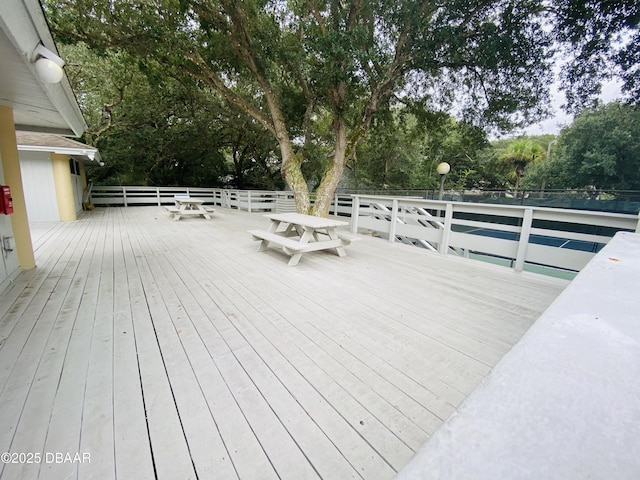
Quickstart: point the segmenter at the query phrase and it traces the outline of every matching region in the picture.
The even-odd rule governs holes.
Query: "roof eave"
[[[87,126],[65,72],[62,81],[56,84],[45,84],[36,73],[32,57],[35,47],[40,43],[50,50],[57,53],[57,50],[44,15],[41,4],[38,0],[22,0],[20,1],[0,1],[0,26],[10,40],[32,74],[39,82],[44,92],[56,109],[63,120],[68,126],[68,130],[61,131],[57,128],[55,133],[62,133],[79,137],[83,134]],[[20,125],[21,130],[44,131],[41,128],[34,126]]]
[[[65,155],[83,157],[87,157],[90,161],[100,163],[102,160],[100,153],[97,149],[89,148],[84,149],[78,148],[72,148],[58,147],[35,145],[18,145],[18,151],[27,151],[44,152]]]

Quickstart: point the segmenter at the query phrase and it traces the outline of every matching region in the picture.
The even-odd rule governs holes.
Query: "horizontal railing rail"
[[[408,243],[427,242],[432,248],[442,254],[456,253],[468,256],[491,258],[497,263],[507,264],[518,271],[537,266],[573,271],[578,271],[619,231],[640,232],[640,216],[636,215],[539,207],[480,204],[370,195],[353,195],[354,200],[351,227],[353,232],[371,232],[392,242],[402,241]]]

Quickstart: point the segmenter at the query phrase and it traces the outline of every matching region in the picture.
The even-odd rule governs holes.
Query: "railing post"
[[[161,206],[160,187],[156,187],[156,193],[158,206]]]
[[[398,199],[394,198],[392,202],[392,206],[391,219],[389,231],[389,239],[388,239],[391,243],[395,242],[396,231],[398,216]]]
[[[352,196],[352,200],[351,221],[351,233],[357,233],[358,225],[359,214],[360,202],[359,197],[356,195]]]
[[[248,192],[247,190],[247,194],[248,212],[251,213],[252,211],[252,197],[250,189]]]
[[[127,201],[126,187],[124,186],[122,187],[123,193],[123,197],[124,207],[126,207],[128,206]]]
[[[635,231],[636,233],[640,233],[640,211],[638,214],[638,222],[637,222]]]
[[[524,211],[524,216],[520,236],[514,269],[518,272],[523,272],[526,255],[528,245],[531,231],[533,214],[533,208],[526,208]]]
[[[438,251],[443,255],[447,255],[448,253],[452,223],[453,213],[453,203],[448,202],[445,207],[444,225],[443,228],[441,240]]]

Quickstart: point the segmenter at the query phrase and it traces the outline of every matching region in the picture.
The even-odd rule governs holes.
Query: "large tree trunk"
[[[265,94],[271,117],[273,128],[272,132],[275,136],[278,142],[281,152],[282,157],[281,174],[293,193],[296,204],[296,209],[298,213],[310,214],[311,209],[310,197],[308,187],[301,170],[302,158],[302,152],[294,152],[280,105],[278,100],[271,90],[265,80],[261,85]]]
[[[296,209],[298,213],[308,214],[311,213],[311,206],[310,197],[307,184],[301,171],[302,156],[302,152],[294,153],[290,142],[282,142],[280,145],[282,156],[281,174],[293,193],[296,204]]]
[[[521,181],[521,178],[523,173],[517,170],[516,173],[516,179],[514,189],[514,198],[517,198],[520,185]]]
[[[346,156],[347,145],[346,134],[346,126],[343,118],[338,116],[334,120],[333,124],[336,138],[334,155],[328,164],[316,193],[316,199],[311,213],[318,216],[327,217],[334,195],[336,189],[343,173]]]

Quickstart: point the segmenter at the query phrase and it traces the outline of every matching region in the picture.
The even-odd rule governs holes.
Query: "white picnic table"
[[[207,219],[211,218],[210,213],[214,212],[213,208],[204,207],[204,200],[196,198],[190,197],[176,196],[174,199],[177,207],[166,207],[166,208],[176,221],[185,216],[201,216]]]
[[[265,251],[270,243],[281,246],[286,254],[291,255],[288,266],[298,265],[303,253],[320,250],[334,249],[339,257],[346,256],[345,246],[349,244],[353,237],[349,238],[341,232],[337,232],[335,228],[350,225],[345,221],[332,218],[327,218],[296,213],[280,213],[263,215],[271,221],[268,230],[249,230],[254,239],[262,241],[257,251]]]

